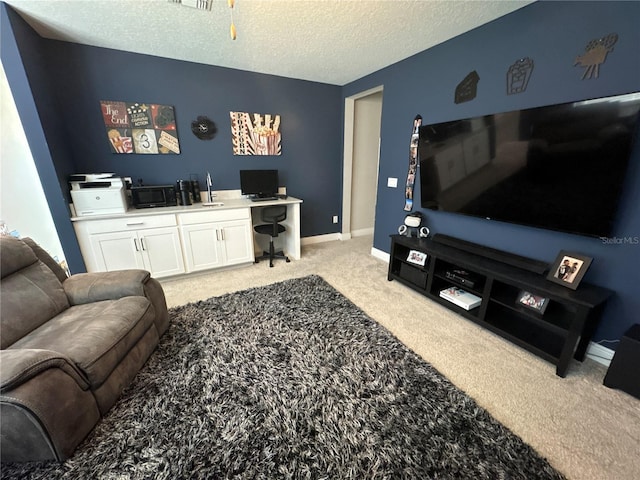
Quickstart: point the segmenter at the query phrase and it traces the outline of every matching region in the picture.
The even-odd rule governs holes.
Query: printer
[[[74,207],[77,216],[86,216],[108,214],[126,213],[127,207],[126,186],[123,178],[117,177],[112,173],[97,173],[95,174],[74,174],[69,177],[69,181],[71,188],[70,192]]]

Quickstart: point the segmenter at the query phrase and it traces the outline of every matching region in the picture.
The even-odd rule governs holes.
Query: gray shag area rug
[[[310,276],[213,298],[171,309],[171,325],[154,354],[109,413],[66,463],[2,465],[2,478],[67,479],[515,479],[558,479],[563,477],[522,440],[490,416],[485,410],[318,276]]]

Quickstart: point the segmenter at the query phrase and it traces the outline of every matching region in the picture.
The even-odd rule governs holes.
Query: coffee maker
[[[191,190],[193,195],[192,199],[193,203],[197,203],[201,202],[200,186],[196,174],[192,174],[191,176],[190,174]]]
[[[185,206],[192,205],[193,199],[192,182],[189,180],[178,180],[176,183],[176,188],[178,193],[178,197],[181,205]]]

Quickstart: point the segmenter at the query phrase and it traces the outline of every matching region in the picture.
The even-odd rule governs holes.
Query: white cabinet
[[[148,270],[157,278],[179,274],[185,272],[180,239],[175,215],[160,215],[100,220],[92,220],[74,223],[84,260],[88,271],[110,271],[135,268]]]
[[[251,216],[249,208],[240,208],[227,210],[191,212],[177,215],[182,241],[187,272],[189,272],[245,263],[254,262],[253,251],[253,239],[251,227]]]
[[[186,268],[188,272],[220,267],[223,265],[222,256],[218,245],[220,233],[218,229],[209,224],[198,224],[194,225],[181,226],[181,235],[183,240]]]
[[[108,218],[80,217],[72,219],[87,271],[110,271],[135,268],[148,270],[157,278],[241,264],[250,264],[254,262],[254,237],[250,202],[235,200],[238,206],[219,208],[195,207],[191,210],[180,207],[162,212],[130,211],[121,215],[115,215]],[[296,234],[291,236],[293,244],[285,247],[299,258],[299,204],[291,204],[291,219],[295,224],[286,227]]]
[[[109,271],[136,268],[144,268],[144,263],[137,244],[137,232],[123,232],[106,233],[90,235],[88,240],[91,246],[94,261],[96,268],[87,269],[90,271]]]

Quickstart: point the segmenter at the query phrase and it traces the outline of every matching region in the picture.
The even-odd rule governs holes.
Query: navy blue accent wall
[[[1,54],[2,62],[17,108],[43,189],[48,201],[49,208],[70,269],[76,272],[85,269],[75,234],[70,219],[66,188],[66,177],[62,172],[69,169],[70,157],[68,145],[58,120],[59,110],[57,100],[51,89],[43,46],[44,40],[40,37],[10,8],[3,1],[0,5],[1,37]],[[28,201],[28,193],[31,187],[39,179],[15,179],[25,183],[25,198],[15,201]]]
[[[279,169],[280,185],[286,185],[289,194],[303,199],[301,210],[301,236],[308,236],[336,232],[336,226],[331,223],[331,212],[339,212],[341,204],[340,182],[342,161],[340,136],[341,88],[336,86],[224,68],[49,40],[46,45],[49,62],[50,77],[57,87],[59,100],[65,106],[60,112],[60,121],[66,125],[75,172],[113,171],[120,175],[143,179],[145,184],[165,184],[197,174],[203,189],[207,171],[211,172],[215,189],[239,189],[239,169]],[[99,104],[100,100],[134,101],[172,105],[175,110],[181,153],[177,155],[112,154],[110,150]],[[233,156],[229,111],[281,115],[282,154],[278,156]],[[191,133],[191,122],[201,115],[207,116],[217,124],[218,132],[214,140],[200,140]]]
[[[498,112],[617,94],[640,91],[640,2],[537,2],[524,8],[345,86],[343,96],[347,97],[379,85],[384,85],[384,99],[381,129],[381,150],[374,247],[388,253],[390,244],[389,235],[396,232],[404,217],[404,188],[386,188],[386,177],[397,177],[401,186],[407,175],[409,134],[414,116],[421,113],[426,124]],[[561,248],[581,253],[595,258],[584,280],[616,290],[616,295],[607,306],[594,340],[619,338],[629,326],[639,321],[640,241],[640,141],[637,141],[622,199],[615,238],[604,240],[554,232],[439,212],[425,211],[426,223],[432,230],[552,263]],[[583,67],[573,65],[575,58],[584,52],[588,41],[616,32],[620,38],[600,69],[599,78],[582,80]],[[535,65],[527,90],[517,95],[506,95],[506,74],[510,65],[522,57],[532,58]],[[455,86],[474,69],[479,75],[477,97],[470,102],[454,104]],[[419,206],[420,191],[417,187],[414,198]],[[605,347],[615,348],[616,344],[604,342]]]
[[[46,45],[51,80],[56,86],[60,103],[65,106],[60,111],[59,119],[66,127],[75,170],[64,173],[112,171],[135,180],[141,177],[145,184],[167,184],[196,174],[204,189],[207,170],[212,174],[215,189],[239,189],[239,169],[279,169],[280,185],[285,185],[289,194],[303,199],[301,210],[301,236],[308,236],[336,232],[329,212],[338,212],[340,208],[341,149],[340,134],[341,88],[336,86],[112,50],[49,40]],[[110,150],[99,104],[100,100],[134,101],[172,105],[175,111],[181,153],[177,155],[112,154]],[[281,115],[282,154],[278,156],[233,156],[229,111]],[[207,116],[217,124],[218,132],[214,140],[200,140],[191,133],[191,122],[199,116]]]

